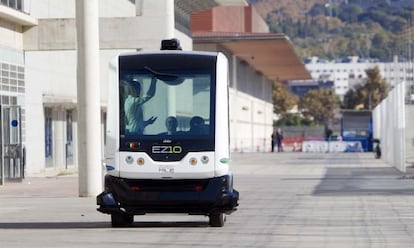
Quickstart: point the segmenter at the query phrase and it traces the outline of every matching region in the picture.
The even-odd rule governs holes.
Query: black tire
[[[210,214],[209,217],[209,225],[213,227],[223,227],[225,222],[226,218],[224,214],[225,213],[217,213],[213,214]]]
[[[375,157],[376,159],[380,159],[381,157],[381,148],[378,147],[378,145],[375,149]]]
[[[133,219],[133,215],[121,214],[111,214],[111,221],[112,227],[124,227],[132,224],[134,220]]]

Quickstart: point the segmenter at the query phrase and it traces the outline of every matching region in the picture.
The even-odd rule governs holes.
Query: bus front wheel
[[[214,213],[209,215],[209,225],[213,227],[223,227],[225,222],[226,218],[224,213]]]
[[[132,224],[134,220],[133,219],[133,215],[122,214],[118,214],[118,213],[116,214],[111,214],[111,221],[112,227],[124,227]]]

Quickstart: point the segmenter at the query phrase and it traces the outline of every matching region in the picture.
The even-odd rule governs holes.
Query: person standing
[[[154,123],[157,118],[153,116],[146,120],[143,119],[143,112],[142,105],[148,101],[154,96],[156,88],[156,79],[155,77],[151,79],[151,84],[147,92],[144,96],[141,96],[141,83],[134,79],[129,82],[125,85],[126,97],[124,101],[124,107],[125,115],[127,122],[126,129],[132,133],[143,134],[145,127]]]
[[[281,129],[279,127],[276,132],[276,143],[278,151],[279,152],[283,152],[283,133]]]
[[[271,136],[271,152],[274,152],[274,147],[275,147],[277,142],[276,141],[277,131],[275,130],[273,130],[273,132]]]

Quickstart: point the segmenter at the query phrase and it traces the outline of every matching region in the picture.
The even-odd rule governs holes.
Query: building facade
[[[401,62],[396,56],[392,62],[380,62],[373,60],[364,60],[354,56],[344,60],[334,61],[329,61],[321,60],[317,57],[313,57],[306,60],[305,65],[314,80],[328,80],[334,82],[334,89],[337,95],[342,99],[348,90],[355,88],[356,86],[364,83],[367,77],[365,70],[378,67],[382,76],[391,88],[405,80],[407,87],[406,94],[406,102],[414,102],[414,71],[413,62]]]
[[[22,145],[25,149],[25,175],[34,175],[38,173],[55,173],[62,170],[77,170],[77,77],[75,0],[44,0],[18,1],[2,0],[0,6],[0,52],[1,74],[0,81],[2,85],[1,98],[2,104],[21,106]],[[219,6],[230,5],[248,6],[244,0],[214,0],[192,1],[190,5],[188,0],[118,0],[99,0],[100,67],[102,135],[104,141],[106,103],[109,61],[120,52],[159,50],[161,39],[178,38],[184,50],[194,50],[190,20],[191,14]],[[260,150],[265,150],[268,135],[270,138],[272,120],[271,79],[264,77],[252,66],[233,54],[231,49],[218,49],[224,52],[233,64],[239,63],[242,69],[233,71],[230,109],[233,122],[239,124],[232,126],[232,140],[248,140],[243,142],[246,150],[256,150],[260,143]],[[244,26],[266,28],[263,21],[256,17],[245,19],[253,22]],[[234,151],[239,149],[241,142],[231,142]]]

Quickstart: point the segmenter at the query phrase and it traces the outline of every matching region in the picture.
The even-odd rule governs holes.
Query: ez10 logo
[[[169,154],[178,154],[182,153],[182,147],[180,146],[161,145],[156,145],[158,146],[152,146],[152,153]]]

